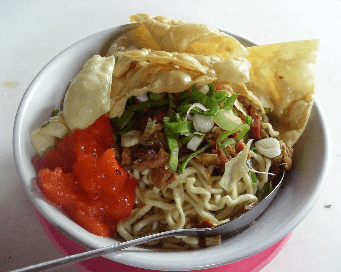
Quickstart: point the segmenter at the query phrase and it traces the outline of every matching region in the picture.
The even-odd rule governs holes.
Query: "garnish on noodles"
[[[273,187],[268,177],[290,169],[292,165],[293,146],[305,129],[313,104],[315,68],[319,40],[308,40],[250,47],[246,48],[236,39],[212,27],[173,20],[167,17],[137,14],[129,18],[137,26],[120,37],[110,46],[106,57],[94,56],[85,63],[84,67],[69,86],[61,109],[39,128],[32,132],[32,144],[37,153],[34,163],[38,172],[38,185],[45,196],[59,207],[72,219],[89,231],[102,236],[115,236],[125,240],[171,229],[214,226],[227,222],[256,205]],[[179,249],[196,248],[204,245],[203,241],[193,237],[177,237],[154,242],[150,245]]]

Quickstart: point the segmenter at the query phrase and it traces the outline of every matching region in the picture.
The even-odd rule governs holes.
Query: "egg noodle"
[[[138,180],[138,185],[136,189],[136,203],[131,215],[129,218],[121,220],[117,227],[118,232],[125,240],[129,240],[149,234],[167,230],[193,227],[193,219],[209,220],[214,225],[218,225],[230,221],[233,216],[247,204],[255,204],[259,201],[255,195],[258,190],[263,188],[264,184],[268,181],[268,174],[271,164],[271,159],[250,150],[251,159],[255,161],[256,170],[263,173],[256,173],[257,181],[253,183],[247,171],[240,180],[231,186],[231,193],[220,187],[219,182],[222,176],[212,176],[213,167],[205,167],[191,160],[188,167],[166,189],[162,191],[155,187],[150,178],[150,171],[146,170],[141,172],[136,171],[135,176]],[[158,241],[152,242],[153,246],[157,244],[165,248],[169,248],[180,249],[186,247],[196,248],[199,247],[199,239],[194,237],[182,237],[178,238],[171,238]]]

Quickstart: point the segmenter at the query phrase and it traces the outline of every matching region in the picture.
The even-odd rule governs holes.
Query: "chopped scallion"
[[[232,129],[234,130],[227,130],[222,133],[218,136],[217,141],[216,139],[217,144],[221,144],[225,138],[226,138],[233,133],[237,131],[238,130]]]
[[[257,183],[257,179],[256,174],[255,172],[249,171],[249,175],[251,179],[251,184],[254,185]]]
[[[149,94],[149,98],[152,100],[157,100],[161,99],[161,95],[160,94],[156,94],[151,92]]]
[[[163,120],[164,126],[164,130],[166,137],[167,143],[169,150],[170,154],[169,161],[169,167],[171,171],[175,173],[177,170],[178,161],[179,149],[178,138],[178,134],[174,133],[170,127],[166,125],[169,123],[169,119],[168,117],[164,117]]]
[[[226,99],[224,106],[222,108],[226,110],[231,110],[233,107],[234,103],[236,100],[238,96],[238,94],[234,93],[236,94],[232,94],[228,99]]]
[[[190,134],[190,135],[180,138],[180,141],[182,145],[186,146],[190,140],[194,137],[194,134]]]
[[[191,89],[193,90],[191,91],[198,91],[198,87],[197,89],[196,85],[193,85]]]
[[[258,153],[257,148],[254,146],[250,148],[253,152]]]
[[[226,130],[225,132],[221,133],[217,139],[217,144],[221,144],[223,140],[229,136],[230,135],[240,130],[239,134],[237,135],[236,140],[241,140],[246,134],[249,131],[250,127],[249,125],[245,124],[240,124],[242,125],[238,125],[234,128],[230,130]]]
[[[272,182],[268,182],[266,183],[265,183],[262,189],[256,192],[256,197],[257,197],[259,202],[265,198],[266,196],[270,194],[270,193],[273,189]]]
[[[271,108],[269,107],[264,107],[265,114],[268,114],[271,110]]]
[[[178,113],[174,110],[173,109],[169,109],[167,116],[168,116],[171,122],[178,121],[176,116],[177,116]]]
[[[236,139],[237,141],[243,139],[246,134],[250,129],[250,126],[247,124],[243,124],[239,126],[240,130],[240,131],[236,137]]]
[[[58,114],[61,110],[59,109],[55,110],[53,110],[50,116],[51,117],[57,116]]]
[[[179,174],[182,174],[185,168],[191,159],[195,157],[197,155],[201,153],[209,147],[210,147],[210,144],[208,144],[194,152],[186,156],[179,166],[177,170],[178,175]]]
[[[118,130],[121,130],[130,122],[134,115],[134,112],[129,110],[125,110],[121,117],[118,118],[117,121],[116,125]]]
[[[47,121],[43,123],[40,127],[41,128],[43,128],[49,125],[50,123],[50,121]]]
[[[189,109],[190,109],[193,104],[184,104],[180,105],[177,109],[181,116],[183,117],[187,116],[187,113]],[[200,109],[196,107],[192,107],[192,108],[189,114],[192,114],[201,113],[201,110]]]
[[[208,95],[211,96],[214,92],[214,87],[212,83],[210,83],[208,84],[209,90]]]
[[[232,138],[228,138],[228,139],[223,142],[222,142],[221,146],[224,147],[228,146],[229,145],[235,145],[235,140]]]
[[[211,99],[215,102],[217,103],[221,103],[225,101],[226,101],[227,98],[229,98],[229,96],[228,92],[224,91],[220,91],[216,92],[211,95]]]
[[[207,100],[211,100],[209,96],[204,94],[201,92],[192,88],[192,96],[198,100],[198,102],[199,102],[205,106],[205,107],[210,108],[207,102],[209,101]]]
[[[158,107],[164,105],[169,104],[169,99],[163,99],[159,100],[149,100],[145,102],[140,103],[136,105],[129,106],[128,105],[127,110],[133,111],[136,111],[150,108],[154,107]]]
[[[191,121],[179,121],[177,122],[167,122],[166,125],[168,127],[175,133],[182,133],[180,134],[190,133],[194,131],[193,122]]]
[[[195,136],[197,136],[203,139],[204,139],[205,135],[206,134],[202,133],[195,131],[197,132],[194,132],[187,136],[180,138],[180,141],[185,147],[191,139]]]
[[[246,115],[245,118],[245,123],[249,125],[250,125],[252,121],[252,117],[248,115]]]
[[[219,104],[215,104],[217,105],[214,105],[211,107],[206,111],[204,111],[200,112],[201,115],[208,116],[214,116],[218,113],[219,109],[220,109]]]

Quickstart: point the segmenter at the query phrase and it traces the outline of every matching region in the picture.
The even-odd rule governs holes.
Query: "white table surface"
[[[138,1],[130,0],[122,1],[112,0],[108,1],[68,0],[57,1],[39,0],[30,1],[8,0],[0,0],[0,121],[1,127],[0,144],[0,271],[5,271],[56,258],[62,257],[61,253],[56,249],[43,230],[35,210],[22,188],[14,163],[12,148],[12,130],[17,108],[27,87],[43,66],[62,50],[79,40],[99,31],[118,25],[128,23],[128,16],[140,12],[166,16],[190,22],[203,23],[238,34],[260,44],[280,42],[302,39],[321,39],[316,80],[316,98],[320,103],[329,122],[332,144],[332,158],[325,182],[324,190],[316,204],[306,218],[294,229],[288,242],[274,260],[261,271],[341,271],[340,257],[341,253],[341,180],[340,176],[341,162],[341,124],[340,120],[341,92],[341,0],[292,0],[286,1],[264,0],[257,1],[251,0],[233,1],[229,0],[191,1],[180,0],[164,1]],[[57,271],[77,271],[74,267],[68,267]]]

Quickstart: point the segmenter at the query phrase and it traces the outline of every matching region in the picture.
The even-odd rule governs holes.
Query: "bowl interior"
[[[165,270],[190,270],[207,268],[227,264],[250,256],[274,244],[293,230],[312,208],[321,192],[330,154],[329,149],[329,138],[326,126],[326,122],[318,103],[315,102],[308,125],[303,135],[294,147],[294,161],[292,171],[285,176],[285,184],[272,204],[254,225],[239,234],[224,240],[220,246],[183,252],[176,252],[142,248],[132,248],[113,254],[109,254],[104,257],[126,264],[142,268]],[[34,156],[34,151],[31,146],[30,137],[31,132],[43,123],[54,109],[60,108],[68,84],[78,73],[87,59],[96,54],[102,54],[113,39],[132,27],[130,24],[105,30],[80,41],[63,51],[47,64],[32,82],[21,101],[17,114],[14,127],[13,145],[15,161],[22,183],[34,205],[44,217],[58,229],[73,240],[86,248],[96,248],[116,243],[114,239],[98,237],[84,230],[65,216],[57,209],[42,198],[37,193],[35,182],[36,174],[30,159]],[[245,46],[252,46],[253,43],[241,37],[236,36]]]

